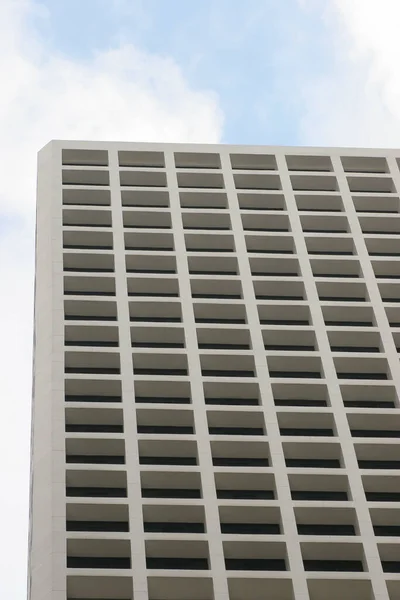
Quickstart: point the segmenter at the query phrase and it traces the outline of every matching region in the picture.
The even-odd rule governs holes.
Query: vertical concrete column
[[[146,569],[145,548],[143,525],[139,455],[137,435],[137,427],[134,394],[134,381],[127,286],[124,239],[118,156],[116,146],[112,145],[109,151],[109,160],[112,218],[115,268],[115,277],[121,369],[122,398],[128,494],[129,514],[129,520],[132,560],[133,588],[135,600],[148,600]]]
[[[30,577],[28,594],[35,599],[40,597],[44,600],[66,600],[65,467],[64,370],[64,317],[63,294],[62,219],[61,148],[58,143],[54,143],[39,155],[38,195],[36,235],[35,342],[32,419],[32,470],[30,554]]]

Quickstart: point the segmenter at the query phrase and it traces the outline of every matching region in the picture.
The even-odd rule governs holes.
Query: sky
[[[399,147],[400,133],[399,0],[219,0],[0,0],[0,333],[0,387],[2,430],[0,437],[0,598],[23,600],[26,596],[26,553],[27,545],[34,251],[36,152],[51,139],[82,139],[302,145],[323,145]]]

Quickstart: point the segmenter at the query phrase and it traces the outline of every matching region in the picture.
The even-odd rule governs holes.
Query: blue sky
[[[21,600],[26,598],[26,552],[27,548],[35,210],[36,152],[51,139],[91,139],[140,141],[215,142],[283,145],[400,146],[400,71],[399,0],[185,0],[0,0],[0,162],[2,169],[0,192],[0,396],[2,403],[2,434],[0,438],[0,468],[3,493],[0,497],[0,599]]]
[[[170,57],[179,65],[187,82],[193,87],[213,90],[218,96],[224,115],[223,143],[258,143],[297,144],[302,142],[298,126],[301,109],[301,84],[304,78],[317,78],[332,60],[332,36],[324,17],[329,11],[328,2],[321,0],[317,11],[294,0],[279,2],[275,0],[204,0],[197,2],[182,0],[111,1],[101,0],[71,0],[67,3],[63,0],[49,0],[42,2],[42,13],[35,18],[35,23],[45,38],[49,49],[80,61],[91,58],[97,52],[126,43],[131,43],[148,53]]]

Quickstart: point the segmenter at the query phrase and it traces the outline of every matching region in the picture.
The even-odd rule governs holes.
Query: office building
[[[394,150],[52,141],[39,154],[38,178],[31,518],[29,582],[30,600],[400,600],[400,368],[400,153]]]

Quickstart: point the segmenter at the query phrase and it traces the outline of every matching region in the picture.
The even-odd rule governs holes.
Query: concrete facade
[[[399,407],[400,295],[400,151],[390,150],[52,141],[39,153],[37,216],[29,600],[400,600],[400,412]]]

